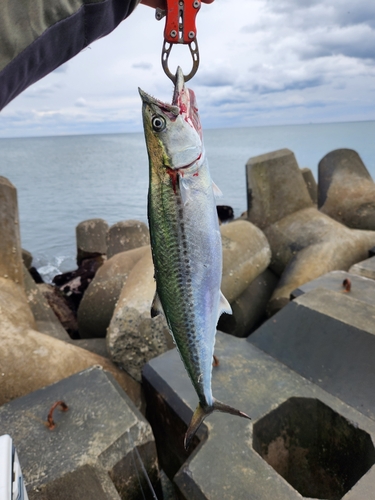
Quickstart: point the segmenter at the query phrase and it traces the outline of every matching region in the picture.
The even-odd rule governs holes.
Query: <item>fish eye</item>
[[[163,130],[165,128],[166,124],[165,119],[162,117],[157,115],[152,118],[152,126],[154,130],[154,131],[159,132]]]

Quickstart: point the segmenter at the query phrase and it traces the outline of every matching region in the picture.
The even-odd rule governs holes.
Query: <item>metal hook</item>
[[[168,42],[164,40],[161,59],[163,69],[165,73],[171,80],[175,85],[176,81],[176,74],[172,74],[169,68],[168,63],[169,56],[172,49],[173,44]],[[196,38],[188,45],[192,56],[193,64],[191,71],[184,77],[185,82],[189,81],[196,73],[198,69],[199,65],[199,53],[198,46]]]

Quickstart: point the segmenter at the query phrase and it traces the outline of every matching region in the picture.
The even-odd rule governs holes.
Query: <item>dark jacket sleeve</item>
[[[73,57],[92,42],[106,35],[116,28],[134,9],[139,0],[0,0],[0,110],[25,89]]]

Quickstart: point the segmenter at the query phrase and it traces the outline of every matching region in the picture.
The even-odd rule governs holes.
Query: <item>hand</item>
[[[166,9],[166,0],[141,0],[140,4],[141,3],[148,6],[156,9],[157,8]],[[209,4],[213,2],[215,0],[200,0],[204,3]]]

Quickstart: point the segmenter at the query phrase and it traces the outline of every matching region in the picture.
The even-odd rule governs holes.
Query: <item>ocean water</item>
[[[34,264],[48,280],[61,271],[75,269],[75,227],[81,221],[92,218],[104,218],[110,225],[120,220],[135,219],[147,222],[148,161],[143,133],[125,134],[5,139],[0,139],[0,175],[9,179],[17,187],[22,246],[33,254]],[[294,152],[300,167],[309,167],[317,179],[317,164],[324,155],[337,148],[352,148],[359,153],[372,176],[375,180],[375,121],[346,123],[237,128],[208,130],[204,131],[204,139],[212,177],[224,194],[218,203],[232,206],[237,217],[247,209],[245,165],[250,157],[283,148],[289,148]]]

